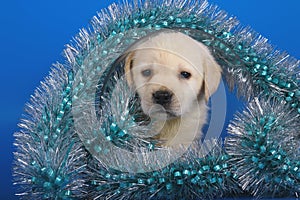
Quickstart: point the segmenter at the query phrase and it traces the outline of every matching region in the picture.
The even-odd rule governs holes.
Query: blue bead
[[[197,184],[197,183],[200,179],[200,177],[198,175],[196,176],[195,177],[191,179],[191,181],[193,184]]]
[[[105,176],[106,179],[110,179],[111,178],[111,174],[107,173]]]
[[[119,130],[119,129],[116,123],[111,123],[110,128],[111,131],[116,132]]]
[[[260,151],[261,153],[265,153],[266,151],[266,147],[264,146],[260,146]]]
[[[151,193],[153,193],[157,192],[157,187],[155,186],[151,186],[149,189],[150,194]]]
[[[122,173],[120,176],[120,177],[122,180],[126,180],[128,178],[127,174]]]
[[[253,156],[252,155],[251,160],[255,163],[257,163],[259,159],[257,157]]]
[[[253,66],[257,69],[260,69],[261,65],[260,64],[256,64]]]
[[[293,171],[297,172],[299,170],[299,166],[298,168],[297,166],[293,168]]]
[[[216,183],[217,181],[218,180],[214,177],[209,180],[211,184],[212,183]]]
[[[146,23],[146,19],[144,17],[142,20],[141,18],[141,23],[144,23],[142,24]]]
[[[222,166],[222,168],[226,169],[227,167],[228,169],[228,164],[227,163],[223,163]]]
[[[201,168],[205,171],[211,170],[209,169],[211,168],[207,165],[206,165]]]
[[[267,71],[262,71],[261,74],[262,76],[266,76],[267,75]]]
[[[183,174],[188,176],[192,173],[188,170],[185,170],[184,169]]]
[[[282,156],[280,155],[275,155],[275,158],[279,160],[283,159],[282,158]]]
[[[292,101],[292,97],[287,97],[284,99],[288,102]]]
[[[149,185],[153,183],[155,180],[154,178],[149,178],[148,177],[147,182]]]
[[[168,18],[171,22],[172,21],[175,19],[173,16],[169,16]]]
[[[273,78],[272,81],[274,84],[278,84],[279,82],[278,78]]]
[[[43,187],[46,189],[51,189],[52,188],[52,184],[49,182],[44,182]]]
[[[179,185],[183,185],[183,183],[184,183],[182,179],[179,179],[175,182]]]
[[[171,183],[167,183],[166,185],[166,189],[169,190],[173,189],[172,188],[172,184]]]
[[[220,171],[221,170],[221,166],[220,165],[216,165],[213,169],[215,170],[213,171]]]
[[[266,166],[262,163],[259,163],[258,166],[259,169],[262,169]]]
[[[181,177],[181,173],[178,171],[177,171],[174,173],[174,177]]]
[[[59,176],[57,177],[56,178],[54,183],[57,185],[61,185],[63,179],[61,179],[63,178]]]
[[[277,177],[275,177],[274,180],[276,183],[279,183],[283,180],[281,178]]]
[[[123,137],[127,135],[127,131],[126,130],[122,130],[118,132],[118,136],[121,137]]]
[[[144,184],[146,182],[142,179],[138,179],[137,183],[140,184]]]
[[[165,178],[161,177],[160,179],[159,177],[159,183],[162,184],[160,183],[165,183],[166,182]]]
[[[182,19],[180,18],[176,18],[175,22],[176,20],[176,23],[182,23]]]
[[[287,169],[288,171],[288,166],[286,165],[284,165],[283,164],[282,169],[286,171]]]
[[[108,141],[112,141],[113,140],[112,136],[106,136],[106,138]]]
[[[120,184],[120,188],[123,188],[121,189],[126,188],[128,187],[128,183],[124,182],[121,182]]]
[[[36,183],[37,182],[37,178],[36,177],[32,177],[31,180],[32,183]]]
[[[300,97],[300,90],[296,90],[295,92],[295,96],[298,97]]]

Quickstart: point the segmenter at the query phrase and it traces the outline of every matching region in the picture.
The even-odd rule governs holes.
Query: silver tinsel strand
[[[25,199],[61,199],[82,198],[85,194],[85,182],[84,173],[86,166],[86,151],[78,137],[74,132],[72,114],[71,116],[72,102],[72,71],[68,72],[62,65],[57,64],[40,88],[37,89],[29,104],[27,104],[26,110],[27,114],[25,119],[19,124],[21,131],[15,134],[15,145],[17,149],[15,153],[15,164],[14,169],[15,183],[20,186],[20,191],[17,195]]]
[[[249,192],[256,196],[279,197],[287,197],[285,196],[299,197],[300,193],[300,150],[299,129],[300,125],[299,116],[296,112],[292,112],[283,102],[274,100],[268,101],[256,98],[243,113],[237,114],[235,118],[229,126],[228,131],[231,135],[226,138],[226,149],[231,158],[230,163],[236,166],[236,174],[239,180],[240,185],[244,190]]]
[[[94,199],[108,198],[109,199],[145,199],[143,198],[152,199],[212,199],[230,194],[232,196],[237,194],[241,191],[237,186],[237,180],[233,172],[234,166],[229,165],[230,156],[222,150],[221,143],[216,140],[210,140],[203,143],[195,143],[193,147],[184,155],[180,159],[166,167],[151,172],[143,173],[126,173],[108,168],[100,162],[93,160],[89,162],[90,186],[89,198]],[[159,165],[160,158],[154,161]],[[206,153],[207,149],[209,149],[209,153]]]
[[[235,177],[243,189],[257,196],[271,192],[271,196],[287,194],[299,196],[299,162],[299,150],[299,132],[300,94],[299,61],[273,48],[264,37],[248,28],[243,28],[235,18],[202,0],[135,0],[131,2],[124,1],[122,5],[113,4],[106,9],[101,10],[92,20],[91,27],[82,30],[64,50],[66,64],[56,64],[49,75],[37,90],[26,107],[26,114],[20,124],[20,131],[14,135],[16,149],[14,170],[15,184],[19,186],[18,196],[25,199],[55,199],[120,198],[127,199],[131,197],[145,198],[150,197],[164,198],[170,195],[170,191],[182,191],[182,195],[192,198],[212,198],[214,193],[221,196],[229,191],[238,191]],[[228,129],[234,137],[229,138],[226,147],[230,153],[229,156],[219,149],[200,159],[194,153],[189,153],[170,165],[150,173],[127,174],[108,167],[98,156],[92,157],[96,153],[102,156],[102,150],[99,145],[99,136],[104,137],[100,144],[112,144],[132,152],[138,147],[145,151],[157,151],[154,141],[137,137],[141,133],[151,131],[145,126],[140,126],[146,119],[142,117],[142,121],[136,121],[137,110],[132,111],[125,106],[123,97],[130,98],[131,92],[117,83],[123,78],[122,59],[127,49],[135,42],[151,33],[165,29],[169,29],[182,32],[207,45],[223,68],[223,75],[231,89],[237,89],[237,94],[249,101],[260,94],[261,98],[258,102],[249,105],[249,110],[239,116]],[[267,168],[266,161],[257,150],[255,145],[260,137],[248,135],[246,123],[251,124],[251,131],[261,130],[273,140],[264,146],[273,155],[269,148],[277,148],[274,156],[282,156],[274,162],[268,153],[272,168]],[[245,138],[251,157],[242,152]],[[204,170],[203,166],[208,166],[209,170],[196,175],[193,170]],[[129,162],[126,158],[118,157],[117,161]],[[159,180],[154,173],[158,173],[163,179]],[[281,148],[282,154],[276,152]]]

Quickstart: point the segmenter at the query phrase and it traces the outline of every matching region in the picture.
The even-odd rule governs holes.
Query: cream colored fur
[[[143,111],[150,116],[155,123],[153,128],[159,133],[154,137],[161,140],[165,146],[184,145],[188,145],[196,138],[200,138],[202,134],[201,132],[202,126],[206,123],[207,113],[207,108],[206,103],[211,95],[217,90],[221,77],[221,68],[216,62],[206,46],[180,32],[162,32],[143,40],[131,48],[126,60],[125,68],[126,78],[129,85],[134,88],[140,97]],[[153,100],[153,94],[158,91],[167,91],[172,94],[172,98],[169,104],[166,106],[157,105]],[[191,77],[185,78],[181,75],[189,73]]]

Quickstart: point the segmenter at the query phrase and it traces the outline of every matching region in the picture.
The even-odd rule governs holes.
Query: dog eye
[[[191,73],[184,71],[183,70],[180,74],[180,77],[185,79],[189,79],[191,77]]]
[[[153,72],[149,69],[144,70],[142,71],[142,75],[146,77],[150,76],[152,73]]]

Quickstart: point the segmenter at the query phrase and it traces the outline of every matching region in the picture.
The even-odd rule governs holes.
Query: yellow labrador
[[[153,36],[143,40],[130,49],[125,64],[125,73],[128,84],[135,89],[141,100],[141,106],[144,113],[150,116],[155,123],[153,127],[158,134],[154,137],[164,142],[163,146],[188,145],[196,138],[200,138],[202,134],[201,130],[206,121],[207,112],[207,108],[206,104],[210,96],[217,90],[221,77],[221,68],[214,59],[207,47],[188,36],[179,32],[161,32]]]

